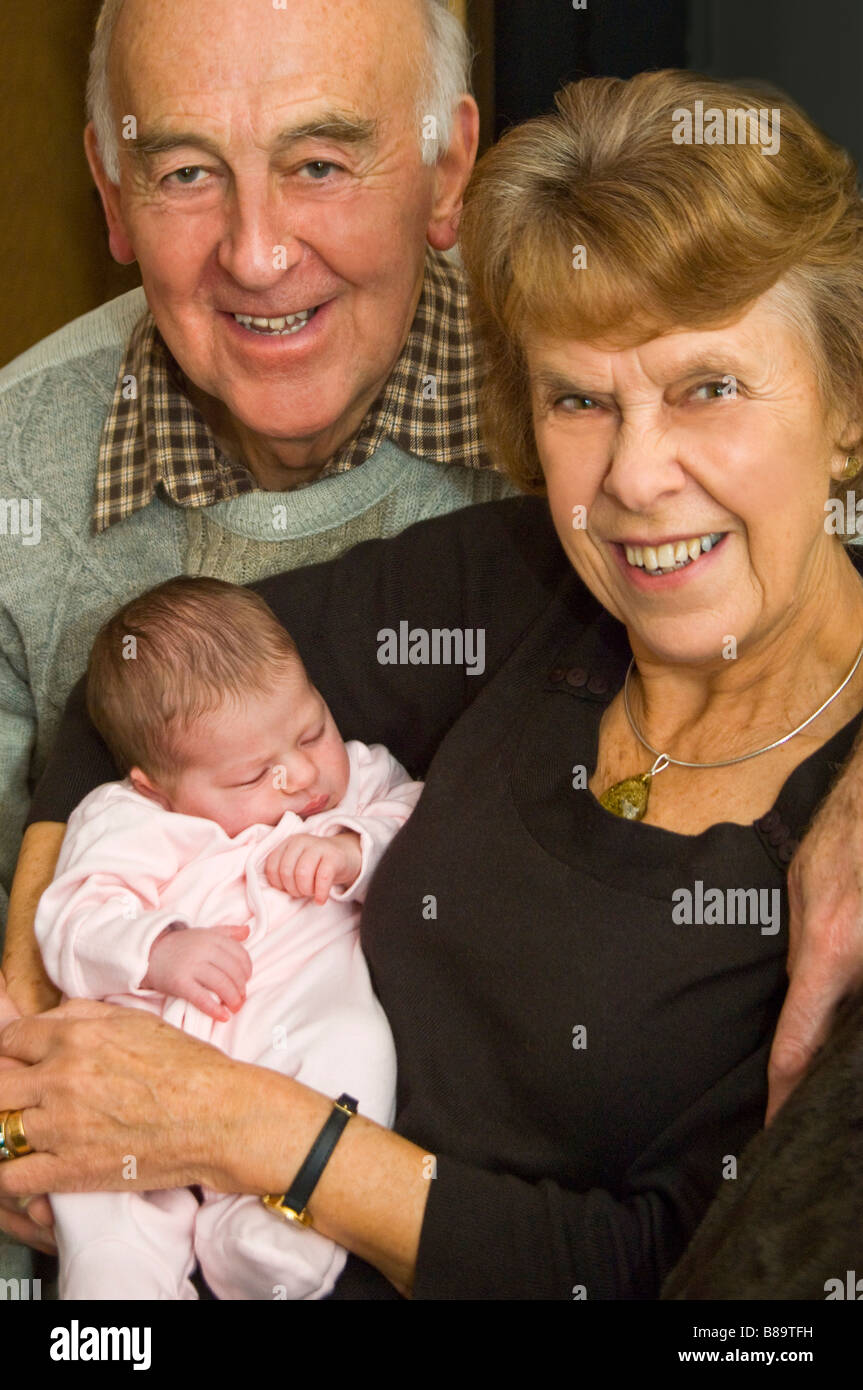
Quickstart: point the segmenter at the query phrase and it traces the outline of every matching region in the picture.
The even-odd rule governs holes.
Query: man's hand
[[[52,879],[65,831],[65,824],[52,822],[40,822],[32,825],[25,832],[10,895],[2,968],[8,992],[22,1015],[45,1011],[59,1004],[60,994],[46,973],[34,930],[34,921],[39,898]]]
[[[331,836],[317,836],[309,834],[292,835],[285,844],[270,854],[265,862],[265,876],[272,887],[282,889],[290,895],[299,898],[313,898],[319,904],[325,904],[332,886],[347,887],[354,883],[362,867],[360,836],[356,832],[348,831]]]
[[[790,866],[788,884],[790,913],[788,966],[790,984],[773,1043],[768,1071],[769,1093],[767,1124],[802,1077],[814,1055],[826,1038],[837,1002],[863,980],[863,752],[858,752],[820,811]]]
[[[57,1253],[53,1233],[53,1214],[47,1196],[40,1195],[26,1198],[0,1196],[0,1230],[20,1241],[49,1254]],[[0,1032],[9,1021],[21,1016],[21,1012],[13,1002],[7,990],[3,977],[0,973]],[[9,1058],[0,1057],[0,1070],[21,1067],[22,1063]]]
[[[247,950],[238,943],[249,935],[249,927],[242,925],[222,925],[211,928],[194,928],[168,929],[157,938],[150,950],[148,971],[140,987],[185,999],[217,1021],[226,1021],[238,1011],[245,1000],[245,987],[253,969]]]

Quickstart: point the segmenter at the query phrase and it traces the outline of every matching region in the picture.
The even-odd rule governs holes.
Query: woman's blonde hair
[[[543,492],[542,472],[534,440],[524,346],[525,334],[537,332],[586,341],[643,342],[669,329],[714,327],[736,320],[759,295],[776,286],[776,304],[808,345],[825,409],[843,420],[863,419],[863,209],[851,156],[827,139],[786,95],[758,86],[730,84],[678,69],[641,73],[631,79],[589,78],[567,86],[556,96],[556,111],[512,129],[480,162],[469,189],[459,242],[471,289],[472,312],[487,366],[482,411],[487,443],[500,467],[525,491]],[[675,143],[672,132],[685,130],[681,111],[694,115],[697,101],[728,114],[763,111],[778,137],[776,153],[763,152],[768,130],[761,125],[761,143]],[[842,440],[852,450],[859,440]]]

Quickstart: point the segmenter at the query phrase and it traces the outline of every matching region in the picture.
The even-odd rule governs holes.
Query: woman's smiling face
[[[819,578],[837,542],[825,527],[825,502],[845,460],[838,440],[853,436],[853,425],[831,432],[807,347],[779,310],[770,291],[733,324],[719,330],[675,331],[635,347],[619,348],[533,336],[526,341],[535,433],[556,529],[576,571],[601,602],[659,659],[696,664],[718,659],[731,636],[741,648],[769,635],[793,608],[817,594]],[[650,573],[644,563],[665,569],[682,561],[684,541],[688,563],[669,572]]]

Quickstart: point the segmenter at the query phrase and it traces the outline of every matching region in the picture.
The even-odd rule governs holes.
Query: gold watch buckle
[[[312,1225],[312,1220],[307,1208],[299,1212],[286,1205],[285,1199],[286,1194],[275,1195],[269,1194],[263,1196],[261,1200],[266,1207],[282,1216],[287,1220],[307,1227]]]

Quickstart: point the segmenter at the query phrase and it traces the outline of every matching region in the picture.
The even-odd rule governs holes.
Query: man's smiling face
[[[453,180],[421,162],[417,99],[426,39],[420,0],[291,0],[286,8],[235,0],[127,0],[117,24],[112,49],[112,91],[116,124],[134,114],[137,138],[120,141],[120,189],[99,178],[117,259],[138,259],[147,298],[166,343],[188,378],[289,463],[325,458],[354,433],[389,376],[409,331],[421,288],[426,236],[436,245],[452,244]]]

